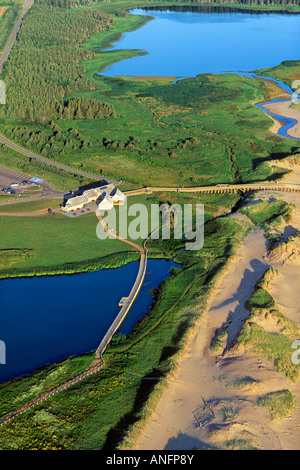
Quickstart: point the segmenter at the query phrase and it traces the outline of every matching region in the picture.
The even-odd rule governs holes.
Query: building
[[[122,193],[119,189],[114,187],[111,192],[110,195],[114,204],[117,205],[122,205],[125,203],[126,199],[126,195]]]
[[[82,195],[72,197],[67,200],[65,204],[62,208],[65,212],[72,212],[84,209],[87,205],[95,203],[100,210],[110,210],[115,205],[120,205],[125,203],[126,199],[126,195],[124,194],[112,184],[110,184],[105,186],[94,188],[84,191]]]
[[[105,192],[103,193],[102,194],[100,199],[97,203],[98,209],[101,210],[111,210],[114,204],[112,197],[107,193]]]

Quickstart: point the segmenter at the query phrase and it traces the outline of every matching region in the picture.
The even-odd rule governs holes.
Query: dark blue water
[[[299,58],[300,40],[300,15],[242,13],[238,12],[221,13],[158,11],[135,9],[132,14],[151,16],[155,18],[135,31],[124,34],[121,39],[110,49],[139,49],[148,54],[123,60],[112,65],[100,73],[109,76],[143,75],[150,76],[174,76],[182,78],[195,76],[202,73],[222,73],[226,72],[241,73],[255,78],[251,71],[274,66],[285,60],[295,60]],[[256,105],[283,123],[282,127],[278,131],[278,135],[295,140],[300,140],[287,134],[287,130],[296,124],[296,120],[273,114],[261,105]],[[291,94],[293,92],[288,86],[281,82],[272,80]]]
[[[0,339],[6,343],[6,364],[0,364],[0,382],[30,372],[46,364],[59,361],[71,355],[79,355],[95,349],[120,310],[118,306],[120,298],[128,295],[134,283],[138,271],[139,263],[133,262],[125,266],[115,269],[72,275],[11,279],[0,281]],[[137,320],[146,314],[153,300],[151,290],[158,287],[168,276],[170,267],[177,266],[173,261],[159,260],[148,260],[147,270],[144,283],[134,304],[119,331],[127,335]]]
[[[176,76],[189,77],[202,73],[218,73],[228,71],[250,71],[277,65],[284,60],[298,59],[300,46],[300,15],[269,14],[182,12],[160,11],[147,11],[139,9],[134,9],[131,14],[147,15],[156,18],[135,31],[124,34],[121,39],[114,45],[113,49],[138,49],[148,53],[145,55],[123,60],[114,64],[102,73],[109,76],[124,75]]]

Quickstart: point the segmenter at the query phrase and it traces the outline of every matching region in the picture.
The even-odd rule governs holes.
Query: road
[[[2,54],[0,61],[0,71],[1,73],[4,64],[10,52],[17,35],[19,31],[24,17],[27,12],[33,3],[34,0],[25,0],[24,6],[20,16],[10,37]]]
[[[72,168],[67,166],[48,159],[34,153],[16,144],[8,139],[2,135],[0,135],[0,142],[12,149],[26,156],[44,163],[48,165],[68,172],[86,177],[97,181],[101,179],[99,174],[95,174]],[[32,5],[35,0],[25,0],[24,6],[19,19],[16,24],[14,29],[2,54],[0,61],[0,72],[1,72],[11,50],[14,42],[20,29],[24,16]],[[120,183],[118,181],[105,178],[106,182],[116,185]]]
[[[16,144],[8,139],[2,135],[0,135],[0,142],[12,149],[28,157],[41,162],[49,166],[66,171],[70,173],[76,174],[85,177],[98,181],[104,179],[108,184],[112,184],[116,185],[120,183],[115,180],[100,177],[100,174],[95,174],[88,172],[82,171],[84,170],[75,169],[66,165],[51,160],[36,154]]]

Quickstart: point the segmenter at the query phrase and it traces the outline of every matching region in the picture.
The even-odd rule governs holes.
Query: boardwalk
[[[122,305],[121,309],[111,326],[102,340],[96,351],[96,358],[100,358],[111,340],[113,336],[118,329],[125,318],[137,296],[143,283],[146,271],[147,263],[147,250],[144,243],[144,248],[141,247],[133,242],[122,238],[110,231],[109,232],[113,237],[122,241],[132,246],[140,252],[140,263],[138,273],[134,284],[128,297],[123,297],[121,300],[120,305]],[[96,211],[97,218],[103,226],[108,233],[108,229],[100,215],[98,211]]]
[[[57,393],[66,389],[82,380],[88,376],[97,372],[103,367],[103,363],[100,359],[99,361],[95,361],[95,363],[80,374],[79,375],[64,383],[52,390],[48,392],[36,399],[32,401],[1,419],[0,420],[0,426],[11,421],[14,418],[22,414],[30,409],[35,406],[46,400]]]
[[[150,193],[155,192],[166,192],[189,193],[218,194],[232,193],[236,193],[240,191],[244,193],[249,191],[270,190],[274,191],[295,192],[300,192],[300,185],[296,184],[290,184],[279,182],[261,182],[261,183],[227,184],[223,184],[208,186],[184,187],[146,187],[139,189],[128,191],[124,193],[128,196],[133,196],[137,195]]]
[[[11,421],[11,420],[46,400],[57,393],[66,389],[82,380],[90,375],[99,371],[103,366],[102,355],[113,336],[118,329],[125,318],[137,296],[143,283],[146,271],[147,263],[147,257],[146,240],[143,248],[133,242],[122,238],[110,231],[109,233],[115,238],[120,240],[134,247],[141,254],[138,273],[134,284],[128,297],[124,297],[122,300],[122,308],[96,350],[95,360],[93,365],[77,376],[25,405],[16,411],[11,413],[0,420],[0,426]],[[98,209],[95,214],[106,231],[108,231],[108,229],[99,213]]]

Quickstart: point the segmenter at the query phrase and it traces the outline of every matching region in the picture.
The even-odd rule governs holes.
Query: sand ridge
[[[190,333],[184,350],[178,359],[176,369],[167,380],[167,387],[163,393],[157,406],[134,445],[134,449],[164,450],[187,450],[217,447],[238,438],[243,448],[256,448],[266,450],[297,450],[299,446],[300,429],[300,381],[293,383],[284,375],[274,371],[270,364],[260,357],[247,354],[243,348],[235,343],[235,339],[245,319],[249,314],[244,305],[253,292],[255,284],[272,264],[281,271],[271,282],[270,292],[286,317],[300,323],[300,290],[296,283],[299,278],[299,258],[287,263],[283,258],[272,259],[268,252],[265,236],[262,229],[255,228],[245,239],[238,252],[218,280],[203,315]],[[272,420],[264,408],[255,405],[258,396],[283,389],[287,389],[292,392],[298,404],[291,415],[281,421]],[[289,228],[293,227],[293,234],[300,230],[300,194],[285,193],[278,196],[295,205],[292,219],[281,227],[282,233]],[[209,347],[216,332],[225,323],[229,324],[223,346],[223,352],[218,354]],[[289,161],[279,163],[282,167],[296,170],[297,183],[300,167]],[[271,332],[276,332],[277,325],[261,319]],[[273,194],[257,193],[257,198],[268,198]],[[286,181],[296,180],[294,172],[286,176]]]

